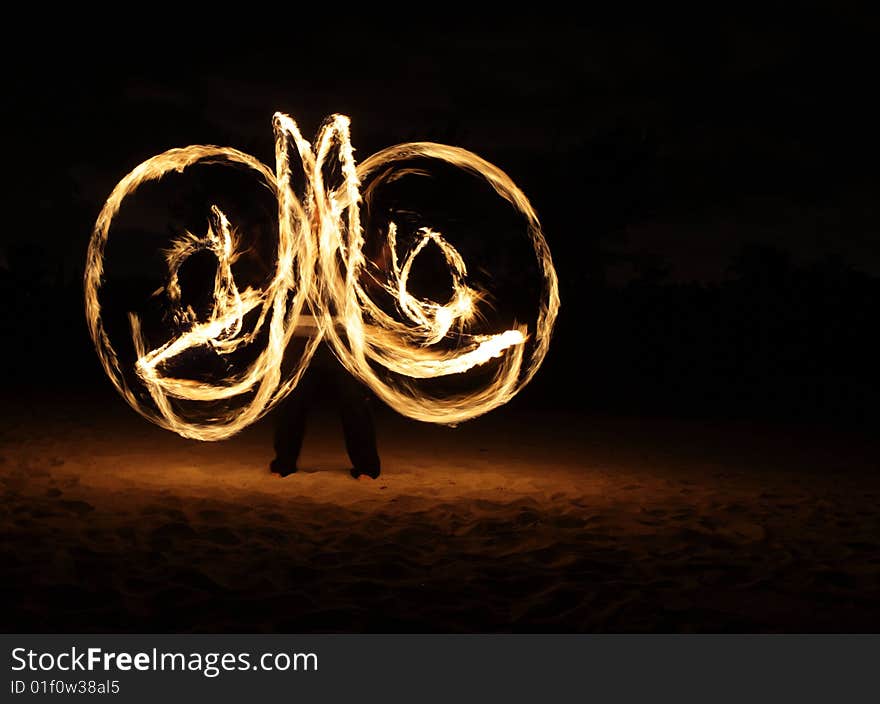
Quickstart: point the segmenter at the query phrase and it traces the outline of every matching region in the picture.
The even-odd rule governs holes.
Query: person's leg
[[[353,464],[351,472],[354,477],[365,475],[376,479],[380,473],[380,461],[376,444],[375,426],[370,406],[370,398],[369,391],[339,364],[333,372],[333,382],[339,404],[347,453]]]
[[[271,471],[283,477],[296,472],[298,468],[297,464],[304,437],[308,412],[313,403],[319,384],[319,375],[309,368],[299,383],[276,411],[274,442],[275,456],[270,465]]]

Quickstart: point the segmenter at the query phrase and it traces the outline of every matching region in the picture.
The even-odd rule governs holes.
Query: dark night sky
[[[747,17],[715,8],[701,15],[583,6],[579,17],[547,10],[527,16],[480,16],[451,10],[403,18],[306,16],[269,8],[203,17],[199,26],[155,9],[99,32],[80,14],[16,27],[27,41],[3,44],[0,64],[6,68],[2,105],[5,133],[4,227],[0,236],[0,282],[10,297],[3,324],[29,327],[8,352],[10,380],[35,378],[15,372],[24,359],[51,385],[57,375],[44,372],[56,357],[43,343],[61,323],[78,351],[74,364],[86,380],[101,378],[84,326],[80,282],[91,226],[115,183],[139,162],[171,147],[203,143],[234,146],[273,164],[271,114],[278,109],[292,114],[308,136],[334,111],[350,115],[357,157],[402,141],[432,140],[466,147],[502,167],[530,197],[541,218],[560,279],[562,308],[548,360],[520,401],[641,413],[835,419],[876,417],[880,378],[876,324],[880,304],[879,103],[876,99],[876,20],[864,14],[782,8]],[[130,261],[139,262],[136,246],[124,243]]]
[[[270,115],[278,109],[292,113],[309,134],[327,113],[342,112],[352,116],[354,142],[361,156],[400,140],[427,139],[452,142],[474,150],[508,170],[532,198],[546,224],[552,249],[564,255],[578,252],[582,242],[601,243],[610,280],[625,280],[642,266],[668,266],[672,279],[713,281],[723,277],[731,257],[744,243],[759,242],[785,249],[802,261],[836,256],[868,272],[879,273],[876,159],[878,148],[872,25],[859,16],[772,14],[750,20],[724,15],[701,18],[630,14],[549,18],[549,14],[516,20],[445,18],[381,22],[350,19],[332,27],[313,21],[286,29],[284,20],[219,17],[189,35],[187,25],[163,19],[159,44],[145,27],[63,34],[33,32],[30,52],[4,47],[7,178],[14,212],[1,240],[4,248],[37,239],[74,274],[81,265],[90,225],[114,182],[139,161],[168,147],[194,143],[218,143],[243,148],[272,163]],[[43,218],[41,226],[22,205],[33,203]],[[242,35],[227,40],[232,26]]]

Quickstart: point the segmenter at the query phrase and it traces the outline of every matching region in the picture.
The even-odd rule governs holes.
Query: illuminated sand
[[[880,483],[876,470],[877,449],[848,437],[725,426],[497,414],[453,430],[426,426],[382,413],[379,427],[385,474],[375,482],[350,479],[336,421],[318,418],[306,439],[304,472],[284,480],[267,473],[271,429],[263,422],[224,444],[190,442],[150,426],[112,398],[77,408],[9,412],[1,450],[3,630],[240,631],[558,630],[571,631],[879,630],[880,626],[880,521],[876,509]]]

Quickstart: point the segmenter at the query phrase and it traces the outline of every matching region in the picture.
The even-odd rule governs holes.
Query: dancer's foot
[[[350,471],[351,476],[356,479],[364,478],[377,479],[380,475],[380,469],[378,468],[369,471],[356,468],[352,468]]]
[[[276,457],[270,464],[270,472],[278,475],[283,478],[288,476],[297,472],[297,467],[281,462]]]

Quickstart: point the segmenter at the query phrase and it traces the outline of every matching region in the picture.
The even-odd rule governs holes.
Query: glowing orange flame
[[[170,150],[142,162],[116,185],[99,215],[90,241],[85,277],[85,307],[90,333],[105,371],[126,401],[146,419],[186,437],[202,440],[225,439],[255,421],[294,389],[322,338],[327,341],[345,368],[401,414],[421,421],[454,424],[479,416],[509,401],[533,377],[545,357],[559,306],[557,276],[537,217],[526,197],[503,171],[473,153],[455,147],[425,142],[397,145],[381,151],[355,166],[347,116],[335,115],[319,132],[314,149],[302,136],[294,120],[278,112],[274,117],[276,164],[274,173],[257,159],[232,148],[199,145]],[[279,229],[275,271],[265,290],[238,290],[230,268],[237,254],[234,233],[224,213],[212,206],[210,227],[203,238],[187,232],[165,252],[170,275],[165,291],[186,331],[156,349],[148,349],[137,314],[129,314],[138,376],[152,399],[152,407],[140,399],[127,382],[103,324],[98,296],[103,274],[103,257],[111,225],[125,198],[144,183],[199,163],[233,163],[252,169],[277,198]],[[381,287],[393,297],[406,322],[401,322],[384,312],[360,282],[365,269],[359,186],[364,178],[416,157],[439,159],[481,178],[523,215],[545,282],[534,331],[522,325],[495,335],[471,335],[464,332],[475,315],[480,295],[465,284],[467,269],[458,251],[439,233],[426,228],[419,230],[420,240],[401,263],[397,258],[396,225],[390,224],[387,234],[392,267]],[[162,371],[165,364],[188,350],[208,346],[221,356],[252,343],[265,326],[268,344],[245,370],[212,383],[171,377]],[[218,257],[211,314],[205,322],[181,306],[177,272],[186,257],[204,248]],[[414,259],[430,242],[439,247],[450,269],[454,295],[445,303],[421,300],[409,293],[407,285]],[[463,373],[496,357],[501,359],[491,379],[479,390],[454,396],[432,397],[403,382],[389,382],[377,375],[374,365],[404,378],[425,379]],[[172,401],[208,402],[243,397],[243,404],[198,421],[184,417]],[[298,327],[305,326],[308,315],[314,324],[303,354],[292,370],[282,373],[283,354]],[[294,148],[303,164],[306,186],[301,200],[291,187],[290,153]],[[344,180],[340,188],[328,189],[321,170],[333,155],[339,162]],[[435,347],[454,331],[461,346],[451,351]],[[258,310],[253,328],[244,333],[243,317]],[[525,341],[531,334],[533,348],[524,366]]]

